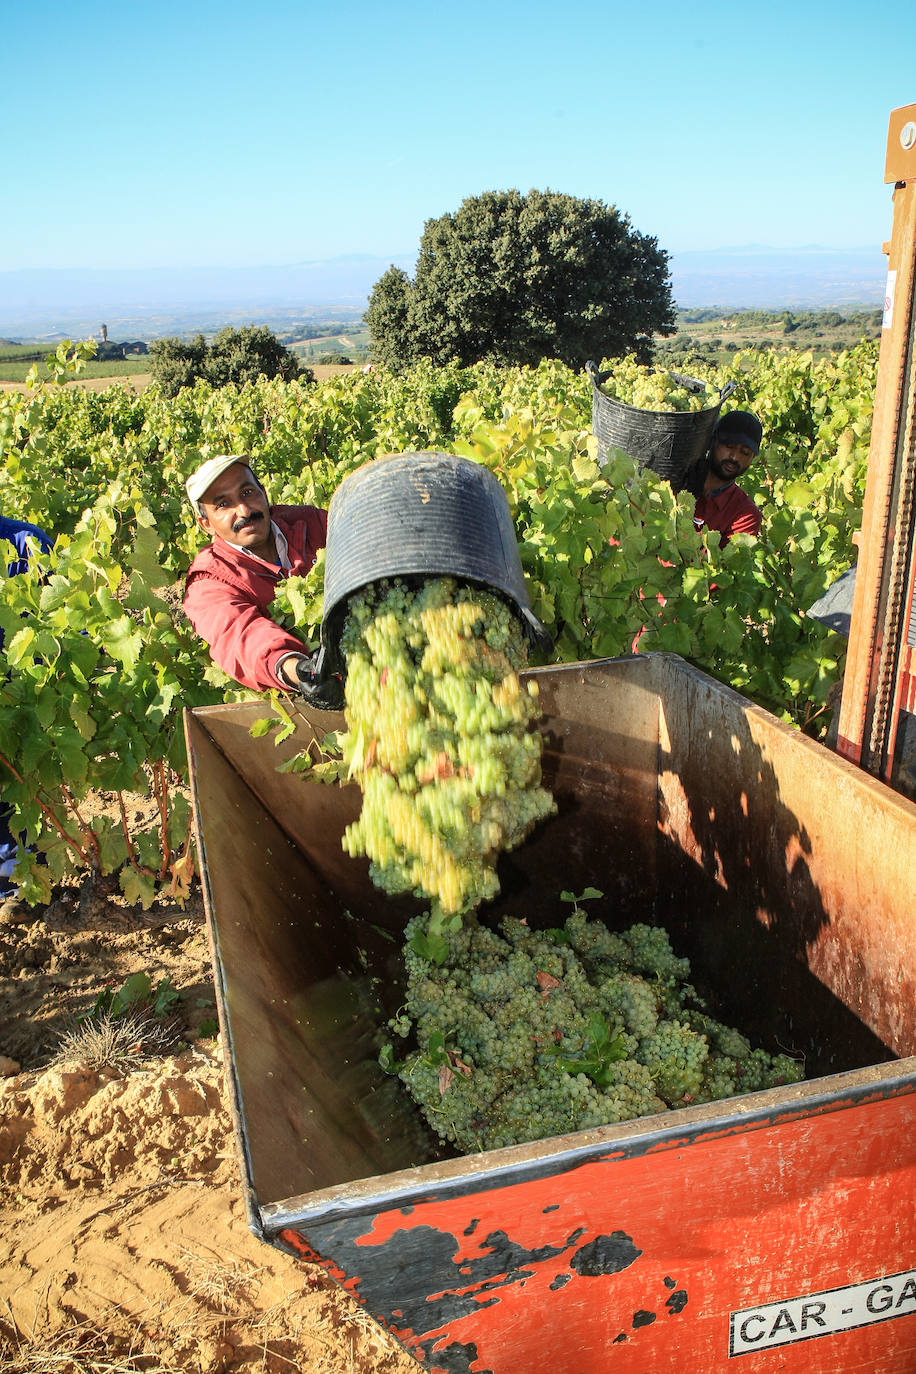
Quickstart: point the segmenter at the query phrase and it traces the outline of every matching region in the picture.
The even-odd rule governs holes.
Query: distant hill
[[[253,268],[146,269],[118,270],[88,269],[34,269],[0,272],[0,333],[16,338],[63,334],[78,338],[97,334],[101,323],[107,323],[110,336],[138,335],[151,338],[174,332],[210,331],[228,323],[282,321],[284,314],[297,321],[309,313],[358,320],[366,308],[371,288],[393,260],[369,256],[350,256],[321,261]],[[395,263],[412,272],[413,258],[394,258]]]
[[[308,315],[357,320],[364,311],[373,285],[392,263],[412,274],[415,257],[357,255],[269,267],[129,270],[35,269],[0,272],[0,334],[15,339],[97,336],[101,323],[108,324],[109,337],[155,338],[171,333],[210,332],[224,325],[256,321],[281,330],[284,318],[297,321]],[[814,247],[789,251],[751,247],[672,254],[672,277],[675,301],[683,308],[698,307],[781,309],[875,307],[883,302],[886,268],[880,249],[830,250]]]
[[[672,281],[675,300],[682,309],[717,306],[726,309],[849,309],[857,307],[873,308],[883,305],[887,269],[886,260],[879,247],[874,249],[832,250],[814,247],[788,251],[756,247],[688,252],[672,255]]]

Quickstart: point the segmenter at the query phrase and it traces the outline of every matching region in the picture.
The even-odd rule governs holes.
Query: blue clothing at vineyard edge
[[[0,540],[8,541],[14,548],[17,556],[8,564],[8,575],[13,576],[25,571],[28,565],[30,552],[28,539],[32,539],[43,552],[48,552],[53,546],[53,541],[44,530],[26,521],[0,516]]]
[[[34,546],[43,552],[48,552],[53,546],[53,539],[38,526],[22,520],[0,516],[0,541],[6,541],[13,547],[14,555],[8,563],[8,576],[14,576],[25,572],[29,564]],[[18,844],[10,829],[10,810],[0,799],[0,900],[15,897],[17,892],[13,877],[18,851]],[[0,798],[2,798],[2,778],[0,778]]]

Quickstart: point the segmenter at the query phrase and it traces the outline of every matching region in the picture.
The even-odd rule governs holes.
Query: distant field
[[[34,343],[16,343],[0,341],[0,362],[13,361],[24,361],[34,358],[43,358],[51,350],[47,347],[43,348],[39,345]]]
[[[293,340],[287,345],[306,362],[326,354],[339,353],[348,356],[365,357],[369,347],[369,337],[368,330],[357,328],[341,333],[313,338]]]
[[[350,333],[294,342],[288,345],[300,360],[318,372],[314,360],[326,354],[342,354],[362,363],[368,348],[368,335],[364,330]],[[37,363],[40,377],[47,376],[43,362],[51,349],[36,350],[34,345],[0,345],[0,383],[24,383],[30,368]],[[120,360],[101,362],[88,362],[80,373],[82,379],[116,379],[151,372],[151,358],[141,355]]]
[[[99,376],[87,379],[82,377],[63,385],[95,391],[99,391],[113,385],[127,385],[135,391],[142,391],[152,380],[151,373],[133,373],[123,376]],[[28,390],[24,381],[11,381],[0,379],[0,392],[15,391],[24,392]]]
[[[17,343],[0,340],[0,382],[24,382],[31,367],[37,365],[40,377],[47,378],[46,359],[55,353],[54,347],[37,343]],[[149,356],[135,354],[125,359],[87,362],[80,375],[84,379],[125,377],[152,370]]]
[[[80,374],[81,379],[114,379],[132,376],[140,372],[150,373],[150,358],[141,355],[126,359],[104,362],[87,362]],[[36,361],[34,358],[19,361],[0,358],[0,382],[24,382],[29,371]],[[44,361],[47,353],[43,353],[37,363],[40,377],[47,377]]]
[[[126,383],[136,390],[142,390],[153,380],[150,371],[139,372],[136,366],[147,360],[141,359],[134,361],[134,368],[126,373],[122,372],[116,373],[102,370],[113,365],[94,364],[95,374],[88,376],[82,372],[79,378],[65,384],[95,390],[120,382]],[[317,381],[324,381],[331,377],[360,370],[357,365],[327,365],[312,364],[311,369]],[[26,390],[24,378],[8,378],[4,376],[2,364],[0,367],[0,391],[18,390],[22,391]]]
[[[323,381],[333,376],[355,372],[359,370],[359,365],[355,364],[350,365],[332,364],[309,364],[314,375],[316,381]]]
[[[853,347],[865,337],[874,338],[880,334],[880,311],[843,315],[835,311],[793,313],[788,312],[689,310],[680,313],[677,334],[656,340],[656,361],[659,367],[688,370],[693,365],[723,365],[739,350],[770,347],[778,351],[810,351],[817,354]],[[353,359],[354,364],[361,367],[369,352],[369,333],[357,320],[352,328],[341,328],[341,320],[326,322],[338,331],[314,337],[284,335],[286,343],[320,380],[348,367],[315,363],[322,355],[339,354]],[[24,344],[0,341],[0,386],[23,386],[30,369],[37,361],[40,375],[45,377],[44,361],[52,348],[35,342]],[[111,381],[129,379],[132,386],[146,386],[152,369],[150,357],[136,355],[122,360],[87,363],[77,384],[96,386]]]
[[[692,357],[699,361],[722,366],[737,351],[749,348],[772,348],[777,350],[810,352],[820,354],[853,347],[866,338],[877,338],[880,333],[881,311],[859,312],[845,316],[836,311],[771,313],[759,311],[718,312],[694,310],[680,313],[677,334],[657,340],[657,361],[665,365],[676,365],[679,359],[686,364]]]

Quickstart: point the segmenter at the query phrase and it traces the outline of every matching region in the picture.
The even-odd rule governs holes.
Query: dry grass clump
[[[189,1295],[209,1306],[211,1310],[223,1315],[248,1307],[255,1312],[261,1270],[249,1262],[223,1258],[214,1254],[202,1255],[183,1246],[179,1250],[183,1257]]]
[[[177,1349],[187,1350],[193,1344],[200,1352],[205,1344],[215,1352],[235,1349],[238,1360],[241,1342],[253,1363],[244,1368],[295,1374],[384,1374],[403,1358],[395,1340],[360,1307],[343,1315],[335,1302],[322,1302],[318,1316],[302,1302],[302,1292],[291,1291],[285,1298],[261,1309],[259,1299],[263,1270],[249,1261],[181,1247],[183,1271],[188,1287],[184,1302],[163,1312],[155,1324]],[[304,1279],[303,1287],[314,1292],[334,1292],[333,1280],[323,1274]],[[308,1340],[308,1364],[301,1362],[302,1341]]]
[[[179,1374],[176,1366],[163,1363],[157,1355],[143,1353],[138,1332],[135,1338],[115,1335],[101,1330],[89,1323],[82,1323],[55,1331],[23,1333],[14,1320],[0,1320],[0,1374]]]
[[[64,1031],[51,1064],[58,1067],[76,1063],[91,1069],[109,1068],[125,1072],[136,1066],[139,1058],[164,1053],[175,1039],[169,1029],[147,1014],[133,1013],[114,1016],[108,1012],[79,1022]]]
[[[231,1368],[255,1374],[390,1374],[403,1367],[404,1355],[394,1339],[360,1309],[344,1313],[334,1299],[335,1285],[327,1276],[305,1276],[302,1287],[263,1309],[258,1304],[263,1269],[245,1260],[220,1261],[212,1252],[200,1253],[181,1246],[182,1270],[189,1286],[183,1300],[151,1303],[138,1318],[114,1305],[93,1321],[72,1319],[71,1325],[52,1331],[47,1323],[25,1334],[17,1324],[7,1300],[7,1320],[0,1314],[0,1374],[191,1374],[227,1374]]]

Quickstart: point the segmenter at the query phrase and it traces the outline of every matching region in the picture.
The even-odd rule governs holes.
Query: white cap
[[[185,485],[188,499],[196,506],[212,484],[227,468],[237,463],[250,468],[250,455],[245,454],[237,455],[219,455],[206,460],[187,478]]]

